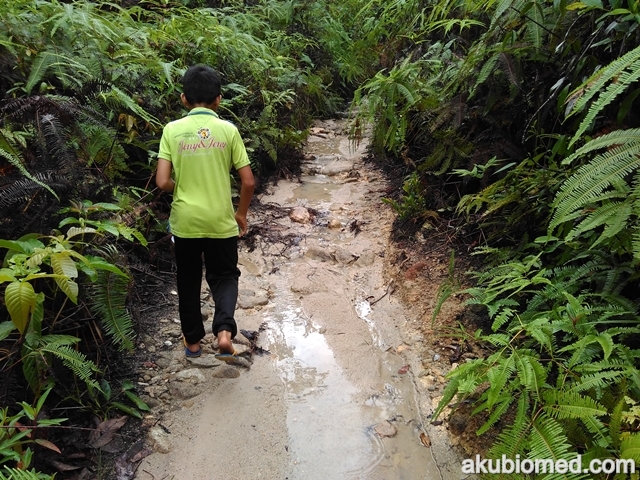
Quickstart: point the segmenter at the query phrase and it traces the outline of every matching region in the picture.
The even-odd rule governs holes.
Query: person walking
[[[204,258],[205,276],[215,304],[212,331],[217,338],[220,353],[215,357],[225,361],[232,361],[237,357],[232,342],[238,331],[235,317],[240,271],[238,267],[238,238],[247,233],[247,215],[255,186],[255,182],[246,150],[238,129],[230,122],[220,119],[216,112],[222,99],[220,74],[210,67],[200,64],[189,67],[182,78],[183,92],[180,98],[189,111],[187,116],[169,123],[164,127],[159,149],[156,184],[163,191],[173,193],[169,223],[174,238],[180,320],[186,357],[197,357],[201,355],[201,341],[205,334],[201,313],[200,298],[202,282],[202,263]],[[235,213],[232,200],[231,183],[231,168],[236,170],[240,180],[240,199]]]

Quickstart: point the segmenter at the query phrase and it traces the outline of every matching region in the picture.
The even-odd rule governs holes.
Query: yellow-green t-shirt
[[[158,157],[171,162],[174,174],[175,185],[170,217],[171,232],[176,236],[183,238],[230,238],[239,234],[231,197],[231,179],[230,174],[232,166],[237,170],[250,164],[244,144],[236,127],[229,122],[220,119],[214,111],[206,108],[199,107],[191,110],[187,116],[167,124],[163,130]]]

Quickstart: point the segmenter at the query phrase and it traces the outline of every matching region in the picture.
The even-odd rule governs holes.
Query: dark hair
[[[210,104],[214,102],[217,97],[221,94],[221,81],[220,74],[210,67],[206,65],[199,64],[190,67],[185,73],[182,79],[183,91],[188,102],[193,105],[198,104]]]

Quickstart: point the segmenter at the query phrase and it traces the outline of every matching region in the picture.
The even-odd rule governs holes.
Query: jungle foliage
[[[152,188],[157,149],[163,125],[187,113],[179,100],[181,75],[191,64],[209,63],[222,73],[224,98],[219,114],[239,126],[257,175],[263,177],[292,169],[313,118],[332,115],[344,108],[357,80],[365,76],[349,47],[349,34],[325,2],[245,2],[165,1],[77,2],[20,0],[0,3],[0,206],[0,246],[3,319],[0,323],[0,405],[5,405],[0,444],[0,474],[30,479],[34,449],[57,446],[31,442],[31,430],[13,425],[20,420],[39,429],[46,420],[24,417],[23,411],[49,402],[59,409],[96,415],[102,422],[122,412],[138,418],[147,407],[130,383],[110,376],[116,368],[103,359],[125,365],[135,349],[136,321],[129,307],[134,278],[128,266],[133,257],[145,257],[148,243],[165,237],[169,199]],[[47,474],[33,473],[33,478],[49,478]]]
[[[587,457],[640,459],[638,301],[640,246],[640,120],[637,99],[640,93],[640,5],[634,0],[485,0],[474,2],[440,0],[258,1],[220,0],[77,2],[17,0],[0,4],[0,205],[3,211],[0,227],[5,263],[1,272],[7,321],[0,323],[1,397],[8,406],[17,394],[8,385],[30,388],[33,406],[49,391],[67,396],[51,372],[61,363],[86,387],[75,400],[105,418],[115,410],[100,407],[104,399],[121,411],[140,405],[131,388],[122,386],[130,405],[112,401],[108,379],[90,356],[89,336],[73,319],[88,315],[92,332],[104,331],[117,350],[131,351],[136,322],[126,311],[128,291],[127,254],[165,233],[166,199],[152,189],[155,155],[163,124],[186,113],[179,101],[180,77],[189,65],[207,62],[223,74],[222,116],[239,125],[255,171],[265,177],[295,159],[312,118],[334,115],[351,102],[354,125],[372,124],[374,150],[406,173],[404,188],[386,200],[415,231],[453,219],[466,222],[464,243],[473,243],[485,267],[475,273],[469,301],[484,308],[491,325],[472,334],[491,354],[455,368],[437,414],[453,401],[471,400],[486,421],[477,434],[499,430],[491,454],[562,459],[579,452]],[[15,437],[6,439],[12,464],[29,477],[30,454]],[[56,334],[63,318],[74,327]]]
[[[449,404],[470,401],[485,421],[476,434],[499,433],[487,457],[567,459],[579,452],[585,458],[624,458],[640,461],[640,419],[637,406],[640,399],[638,302],[640,247],[638,228],[639,139],[637,107],[640,47],[638,3],[633,1],[585,2],[507,0],[478,2],[369,2],[367,9],[377,9],[379,21],[362,34],[378,38],[402,28],[386,45],[384,69],[362,84],[354,96],[361,119],[373,120],[374,146],[404,166],[407,175],[404,190],[388,200],[404,223],[438,228],[442,220],[465,219],[468,244],[474,241],[483,267],[473,274],[473,287],[464,290],[471,304],[481,305],[491,321],[466,339],[483,344],[492,354],[460,365],[449,374],[450,382],[434,416],[440,415]],[[559,473],[544,478],[567,478]],[[443,296],[453,289],[442,287]]]

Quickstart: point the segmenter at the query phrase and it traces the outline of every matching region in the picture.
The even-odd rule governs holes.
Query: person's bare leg
[[[225,354],[231,354],[234,352],[234,348],[232,342],[231,336],[231,332],[226,330],[220,330],[217,336],[220,353]]]

